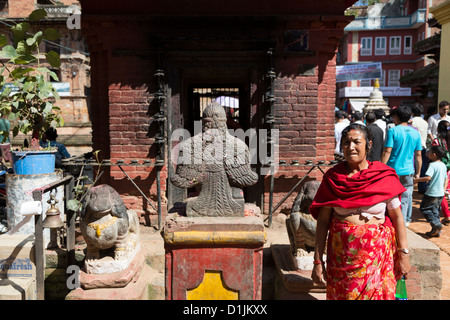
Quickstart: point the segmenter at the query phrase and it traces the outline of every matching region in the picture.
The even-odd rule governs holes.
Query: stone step
[[[162,253],[156,253],[152,254],[146,254],[146,264],[149,268],[148,276],[147,280],[148,284],[148,300],[165,300],[165,277],[164,273],[165,267],[165,255]]]

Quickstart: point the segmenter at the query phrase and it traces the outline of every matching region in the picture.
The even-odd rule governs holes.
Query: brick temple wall
[[[91,55],[91,92],[93,140],[94,150],[101,150],[101,156],[105,159],[130,161],[135,160],[142,161],[146,159],[154,162],[156,153],[154,115],[157,111],[153,102],[155,90],[154,75],[156,67],[154,45],[149,34],[153,32],[142,19],[129,17],[125,21],[117,18],[91,19],[87,16],[82,21],[83,33],[88,42]],[[275,178],[274,198],[273,203],[277,204],[290,189],[306,174],[310,167],[303,165],[307,159],[315,162],[334,160],[335,52],[348,18],[343,16],[311,16],[297,20],[275,24],[270,33],[281,44],[285,30],[309,30],[309,47],[305,53],[285,53],[282,48],[276,48],[273,62],[277,76],[275,80],[275,128],[279,129],[279,143],[280,159],[289,164],[293,161],[300,161],[298,166],[279,166]],[[109,167],[102,181],[110,184],[118,190],[128,207],[134,209],[143,215],[155,213],[118,167]],[[152,166],[123,166],[127,173],[156,205],[156,169]],[[161,169],[161,183],[163,198],[163,213],[167,212],[165,193],[167,186],[167,166]],[[264,211],[268,213],[270,179],[267,175],[264,179]],[[263,116],[256,105],[256,111],[251,110],[252,123],[261,122]],[[296,192],[277,210],[289,210]],[[321,179],[321,172],[316,170],[309,175],[313,178]],[[251,88],[252,92],[264,91],[264,88]],[[172,92],[179,92],[180,88],[172,88]],[[256,81],[251,86],[258,86],[260,82]],[[266,70],[258,70],[259,74]]]

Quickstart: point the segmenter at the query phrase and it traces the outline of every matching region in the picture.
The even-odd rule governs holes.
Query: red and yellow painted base
[[[254,217],[169,217],[166,220],[165,226],[162,234],[165,242],[165,261],[166,267],[165,274],[166,300],[261,300],[263,244],[267,241],[262,218]]]

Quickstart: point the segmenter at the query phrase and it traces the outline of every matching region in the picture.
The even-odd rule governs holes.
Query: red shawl
[[[310,208],[310,213],[317,219],[320,207],[341,207],[346,209],[357,208],[364,206],[371,206],[401,194],[406,190],[400,182],[394,169],[380,162],[377,161],[373,162],[369,162],[369,167],[355,174],[349,179],[346,167],[346,162],[339,163],[325,173],[323,180],[317,192],[313,202]]]

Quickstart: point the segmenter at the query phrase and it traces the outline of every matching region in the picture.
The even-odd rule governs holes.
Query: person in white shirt
[[[339,110],[335,112],[335,122],[336,120],[335,127],[335,143],[336,141],[335,149],[335,153],[341,155],[342,155],[341,148],[340,150],[341,138],[343,129],[347,127],[349,125],[345,120],[345,113],[341,110]]]
[[[412,108],[412,114],[411,125],[416,128],[419,132],[420,133],[422,145],[423,149],[426,149],[426,142],[428,130],[428,123],[422,117],[423,110],[423,106],[419,103],[415,103]]]
[[[345,124],[350,125],[351,122],[350,122],[348,113],[345,111],[343,111],[344,117],[344,121],[343,119],[344,123],[347,123]]]
[[[355,113],[354,111],[353,117],[353,121],[354,119],[353,123],[362,124],[360,125],[365,125],[364,120],[364,116],[362,112],[358,111],[356,111]]]
[[[381,108],[379,109],[374,110],[375,115],[377,120],[374,123],[382,129],[383,133],[383,139],[387,138],[386,137],[386,125],[387,127],[386,121],[382,120],[385,115],[384,111]]]
[[[421,168],[420,177],[424,176],[429,163],[428,157],[426,155],[427,151],[426,140],[427,142],[428,123],[422,118],[423,110],[423,106],[419,103],[415,103],[412,107],[412,114],[411,125],[416,128],[419,132],[421,138],[422,148],[422,166]],[[427,182],[418,182],[418,189],[419,193],[424,194],[427,188]]]
[[[438,123],[442,120],[446,120],[450,122],[450,117],[448,114],[450,107],[450,103],[444,100],[439,103],[438,111],[439,112],[429,117],[428,122],[428,130],[427,132],[429,137],[431,141],[435,138],[437,137],[437,129]]]

